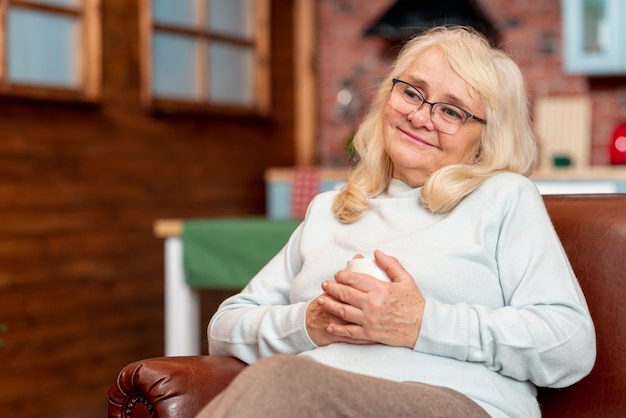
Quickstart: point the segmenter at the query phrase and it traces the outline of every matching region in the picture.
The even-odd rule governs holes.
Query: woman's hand
[[[329,296],[322,295],[312,301],[307,308],[306,317],[306,325],[308,334],[312,341],[319,346],[322,346],[337,342],[346,342],[354,344],[373,344],[374,342],[366,340],[360,340],[349,337],[329,333],[328,329],[330,325],[347,325],[347,322],[333,315],[323,308],[319,303],[320,298]]]
[[[335,281],[325,281],[322,285],[324,293],[314,301],[321,316],[332,318],[323,331],[331,337],[349,339],[344,341],[367,341],[395,346],[414,347],[418,337],[425,305],[425,300],[414,280],[395,257],[389,256],[378,250],[374,254],[378,266],[387,273],[393,283],[383,282],[365,274],[342,270],[335,275]]]

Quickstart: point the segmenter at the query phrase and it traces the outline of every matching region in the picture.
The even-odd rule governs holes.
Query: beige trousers
[[[197,418],[231,417],[236,418],[297,418],[320,417],[328,418],[343,417],[366,418],[440,417],[489,418],[488,414],[469,398],[451,389],[419,383],[401,383],[348,372],[326,366],[305,358],[289,355],[278,355],[260,361],[244,369],[228,387],[201,411]]]

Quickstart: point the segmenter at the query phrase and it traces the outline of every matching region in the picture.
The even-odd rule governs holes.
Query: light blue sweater
[[[471,397],[494,417],[540,417],[535,386],[563,387],[572,384],[588,374],[595,360],[595,332],[584,298],[534,183],[522,176],[505,172],[489,179],[448,214],[434,216],[418,203],[421,188],[413,189],[399,180],[393,180],[388,190],[370,201],[370,209],[362,219],[352,224],[341,224],[335,219],[331,208],[336,192],[322,192],[311,203],[306,217],[285,246],[252,280],[242,292],[224,301],[208,326],[209,350],[212,355],[232,355],[249,363],[277,353],[300,354],[337,368],[398,381],[416,381],[449,387]],[[396,257],[414,278],[427,301],[419,338],[413,349],[381,345],[353,345],[342,343],[319,347],[307,336],[305,321],[306,305],[321,293],[321,283],[345,267],[348,260],[358,253],[371,258],[376,248]]]

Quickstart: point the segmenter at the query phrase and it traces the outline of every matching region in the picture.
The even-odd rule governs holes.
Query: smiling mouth
[[[427,142],[416,136],[411,134],[408,132],[400,128],[398,128],[404,138],[410,142],[423,146],[435,147],[436,146],[432,144]]]

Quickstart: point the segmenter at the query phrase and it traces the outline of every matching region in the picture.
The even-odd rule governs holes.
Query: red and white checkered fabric
[[[291,205],[291,214],[294,219],[300,219],[304,218],[308,206],[312,199],[320,190],[320,178],[319,169],[316,167],[303,167],[294,167],[292,172]]]

